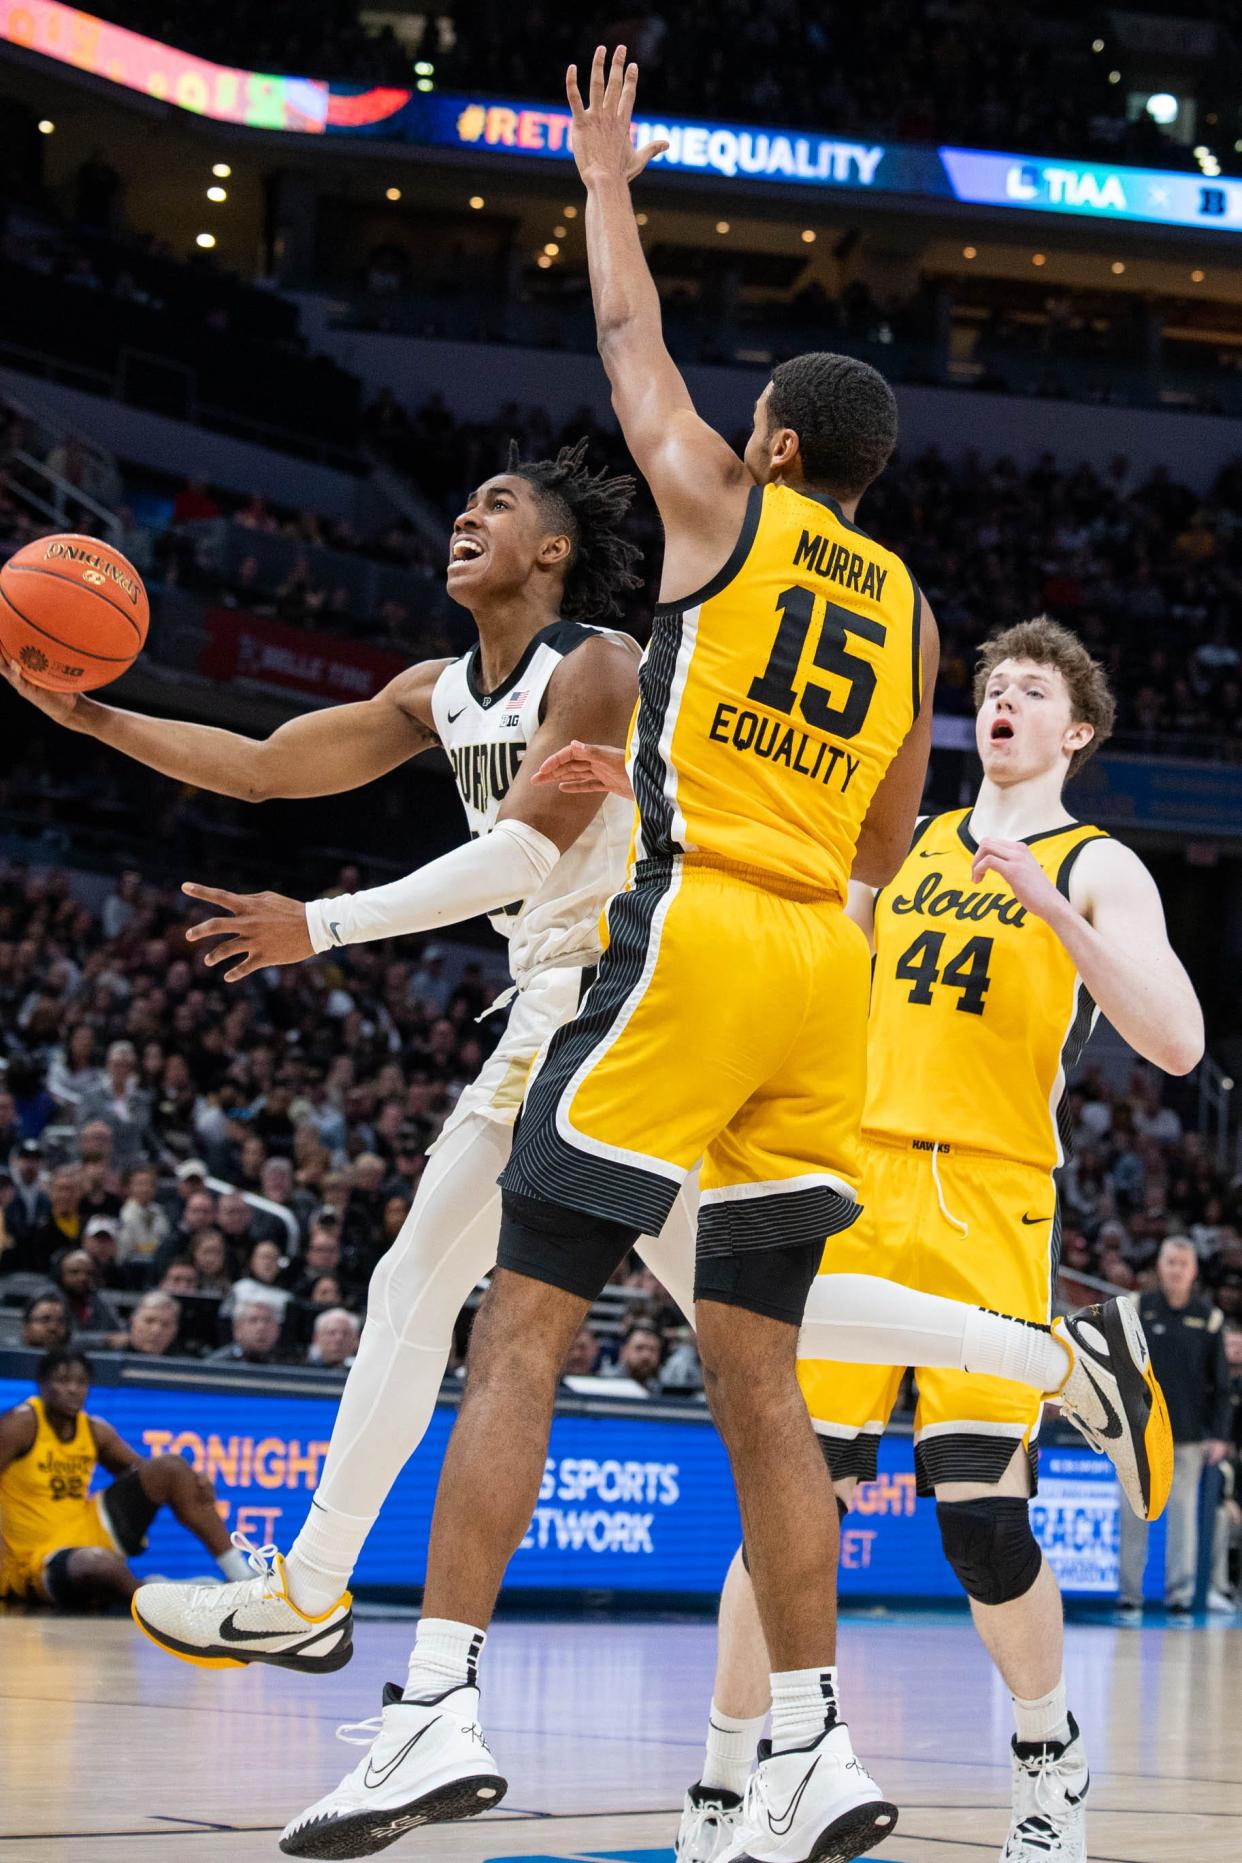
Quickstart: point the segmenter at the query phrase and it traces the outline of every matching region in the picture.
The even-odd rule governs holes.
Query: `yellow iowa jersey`
[[[0,1476],[0,1570],[20,1568],[26,1560],[63,1534],[62,1544],[71,1545],[80,1526],[89,1544],[97,1540],[94,1510],[88,1496],[97,1461],[95,1444],[85,1412],[79,1412],[72,1439],[65,1443],[49,1425],[41,1398],[35,1397],[28,1400],[37,1422],[35,1441],[27,1454],[16,1459]]]
[[[866,1134],[973,1150],[1051,1170],[1064,1160],[1059,1115],[1065,1087],[1094,1024],[1096,1008],[1067,951],[1046,923],[1022,907],[1007,884],[991,871],[976,886],[970,874],[977,844],[969,829],[970,810],[923,818],[904,864],[875,900],[875,959],[868,1041],[868,1088],[862,1125]],[[1072,824],[1025,838],[1040,865],[1062,892],[1068,893],[1069,874],[1082,846],[1104,832],[1089,825]]]
[[[834,500],[784,485],[753,488],[739,540],[723,570],[694,597],[658,608],[640,676],[641,700],[630,742],[630,769],[639,812],[637,858],[693,853],[793,880],[844,899],[858,834],[876,787],[911,727],[920,700],[919,593],[905,564],[846,520]]]

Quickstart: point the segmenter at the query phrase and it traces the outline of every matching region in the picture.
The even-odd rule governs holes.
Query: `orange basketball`
[[[149,623],[149,600],[138,572],[111,544],[85,535],[63,534],[41,538],[17,551],[0,569],[0,648],[33,684],[58,691],[91,690],[115,680],[130,666],[144,645]]]

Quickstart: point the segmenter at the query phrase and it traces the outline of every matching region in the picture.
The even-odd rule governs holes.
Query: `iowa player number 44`
[[[984,1007],[984,998],[990,985],[989,966],[993,950],[993,938],[973,936],[941,970],[940,961],[946,933],[928,930],[921,932],[896,964],[894,976],[913,985],[906,1000],[913,1004],[931,1005],[934,985],[941,984],[960,993],[956,1008],[965,1013],[982,1015]]]

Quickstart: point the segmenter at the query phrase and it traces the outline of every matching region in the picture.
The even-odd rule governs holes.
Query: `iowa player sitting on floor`
[[[165,1505],[212,1555],[226,1579],[238,1580],[249,1570],[244,1543],[234,1546],[218,1512],[212,1483],[178,1455],[141,1458],[104,1419],[86,1412],[91,1372],[86,1357],[70,1349],[45,1354],[36,1371],[37,1394],[0,1416],[0,1599],[40,1601],[63,1607],[93,1608],[130,1600],[138,1585],[126,1561],[145,1548],[148,1525]],[[93,1495],[90,1487],[98,1465],[115,1478]]]

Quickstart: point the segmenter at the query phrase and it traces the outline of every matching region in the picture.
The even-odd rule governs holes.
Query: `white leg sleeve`
[[[303,1573],[345,1575],[333,1595],[339,1595],[396,1477],[423,1438],[432,1415],[450,1351],[454,1324],[470,1292],[495,1264],[500,1220],[500,1193],[496,1180],[511,1150],[511,1130],[485,1118],[467,1118],[429,1157],[413,1206],[394,1244],[378,1264],[369,1287],[367,1317],[357,1356],[344,1387],[328,1453],[309,1514],[287,1559],[291,1595],[299,1604],[315,1583]]]
[[[1045,1392],[1059,1388],[1069,1364],[1064,1348],[1044,1328],[875,1277],[831,1274],[818,1276],[809,1295],[799,1345],[799,1357],[849,1363],[947,1368],[990,1374],[1026,1384]]]

